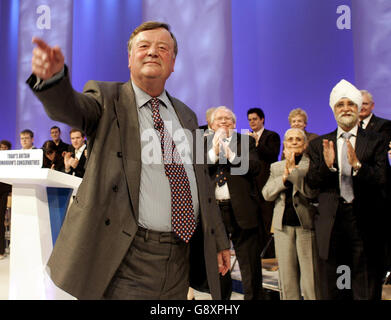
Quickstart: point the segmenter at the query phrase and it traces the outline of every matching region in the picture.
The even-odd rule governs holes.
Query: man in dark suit
[[[362,94],[363,100],[362,107],[359,114],[360,126],[364,129],[369,131],[373,131],[383,135],[389,143],[391,140],[391,121],[386,119],[381,118],[376,116],[373,112],[375,105],[372,94],[366,90],[359,90]]]
[[[262,248],[266,247],[271,235],[271,230],[274,202],[268,201],[265,200],[262,194],[262,190],[268,179],[270,174],[270,165],[274,162],[278,161],[278,156],[280,151],[281,141],[280,137],[277,132],[265,129],[265,116],[263,110],[259,108],[252,108],[247,111],[249,125],[252,131],[250,134],[256,141],[256,149],[261,165],[260,171],[256,178],[260,203],[261,212],[263,223],[261,230],[262,237],[261,244]],[[275,256],[274,251],[274,245],[269,245],[264,257],[267,258],[271,258]]]
[[[62,141],[61,136],[61,129],[57,126],[53,126],[50,130],[50,135],[52,139],[52,141],[56,144],[59,154],[64,157],[64,152],[67,152],[70,145]]]
[[[330,105],[339,128],[333,132],[319,137],[310,142],[309,147],[310,167],[307,177],[308,184],[311,188],[319,190],[318,201],[318,213],[315,217],[315,229],[320,258],[321,287],[323,299],[381,299],[381,282],[384,260],[384,241],[386,233],[384,229],[385,213],[382,207],[384,199],[381,192],[385,185],[386,161],[386,154],[384,150],[384,140],[376,134],[358,128],[358,117],[362,102],[362,95],[353,85],[343,79],[333,89],[330,95]]]
[[[210,195],[209,178],[203,164],[185,161],[177,149],[173,138],[177,132],[181,143],[185,143],[190,153],[198,123],[193,111],[165,91],[165,83],[174,69],[177,47],[177,42],[168,25],[160,22],[145,22],[134,30],[128,42],[129,67],[131,78],[127,83],[114,83],[91,81],[86,84],[83,93],[76,92],[70,84],[69,73],[60,49],[50,47],[42,40],[34,38],[33,42],[37,45],[33,52],[32,67],[33,75],[28,79],[28,83],[43,104],[47,113],[53,120],[61,121],[86,133],[88,142],[88,165],[74,202],[68,212],[48,264],[50,275],[55,284],[72,295],[80,299],[186,299],[189,286],[198,287],[193,281],[194,270],[207,275],[209,289],[214,299],[220,299],[219,271],[224,275],[229,269],[229,243],[215,202]],[[204,266],[192,265],[189,258],[196,262],[204,259]],[[194,256],[195,249],[199,249],[201,256]],[[200,243],[193,242],[194,238],[204,240]],[[173,129],[171,134],[167,129],[167,123]]]
[[[216,197],[227,233],[232,241],[241,272],[244,295],[244,300],[254,300],[262,298],[262,271],[261,266],[259,232],[259,210],[255,182],[253,177],[259,173],[260,165],[255,149],[255,140],[251,137],[241,135],[233,131],[236,121],[234,113],[228,108],[222,106],[215,109],[211,120],[216,133],[207,138],[207,158],[209,165],[209,174],[212,179]],[[222,280],[222,299],[229,299],[232,292],[232,281],[229,272]]]
[[[384,136],[387,142],[386,149],[387,151],[391,150],[390,146],[391,144],[391,121],[383,118],[377,117],[373,112],[375,104],[372,94],[366,90],[360,90],[363,98],[363,102],[359,117],[360,122],[360,126],[367,131],[375,132]],[[389,164],[387,172],[387,188],[385,191],[385,197],[388,198],[391,196],[391,167]],[[387,253],[388,261],[386,262],[386,266],[385,275],[387,271],[391,271],[391,234],[388,241]],[[391,215],[389,215],[388,220],[384,223],[389,226],[391,225]],[[389,210],[386,202],[385,210]]]
[[[71,145],[68,152],[65,152],[64,158],[65,172],[72,175],[82,178],[84,176],[87,159],[87,150],[85,140],[85,134],[81,131],[74,128],[70,130],[70,135]]]

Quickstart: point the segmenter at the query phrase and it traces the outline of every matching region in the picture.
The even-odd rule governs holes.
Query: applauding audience
[[[265,128],[265,115],[262,109],[258,108],[252,108],[247,111],[248,122],[251,129],[251,133],[249,133],[256,141],[256,152],[260,161],[261,168],[255,179],[256,179],[259,194],[260,206],[260,211],[263,223],[260,226],[260,234],[262,235],[261,246],[262,248],[266,247],[271,236],[271,228],[273,212],[274,202],[268,201],[265,200],[262,194],[262,190],[269,177],[271,163],[278,161],[278,154],[279,156],[281,142],[278,133]],[[264,256],[266,258],[273,258],[275,255],[273,246],[269,246]]]
[[[279,267],[279,273],[283,300],[300,300],[303,293],[304,299],[314,300],[318,298],[317,287],[318,289],[317,270],[318,262],[313,221],[316,209],[309,201],[317,194],[306,184],[305,179],[309,166],[309,158],[304,152],[307,146],[307,140],[305,132],[301,129],[293,128],[287,130],[284,137],[284,150],[285,160],[273,163],[271,167],[271,174],[262,192],[266,201],[275,201],[273,220],[273,225],[275,237],[275,246]]]
[[[310,166],[307,177],[308,185],[312,188],[320,190],[317,198],[319,202],[318,213],[315,217],[315,227],[320,258],[320,274],[322,278],[322,295],[324,299],[381,299],[382,281],[385,259],[385,239],[389,232],[384,228],[388,212],[384,211],[383,202],[383,192],[386,182],[387,159],[383,140],[378,134],[358,128],[358,119],[363,99],[360,91],[347,81],[342,80],[333,89],[330,95],[330,106],[333,112],[338,127],[335,131],[312,140],[309,147]]]
[[[58,148],[54,142],[50,140],[49,140],[44,143],[42,147],[43,151],[43,168],[47,168],[52,169],[59,171],[64,171],[64,160],[59,151],[58,152]]]
[[[87,152],[84,133],[77,129],[72,129],[70,132],[71,143],[70,152],[65,152],[64,158],[65,172],[82,178],[84,175],[87,158]]]
[[[50,134],[53,142],[56,144],[58,152],[61,156],[64,156],[63,153],[68,151],[68,150],[70,146],[69,144],[65,143],[61,140],[61,131],[59,127],[55,126],[52,126],[50,130]]]

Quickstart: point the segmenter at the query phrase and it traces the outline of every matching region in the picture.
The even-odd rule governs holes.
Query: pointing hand
[[[47,44],[41,39],[33,36],[32,43],[38,45],[33,49],[32,66],[32,73],[38,77],[44,80],[49,79],[62,70],[64,66],[64,57],[59,46],[51,47]]]

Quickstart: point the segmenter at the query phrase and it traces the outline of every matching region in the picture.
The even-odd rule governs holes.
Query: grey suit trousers
[[[319,284],[317,278],[318,254],[317,256],[315,234],[313,230],[305,229],[300,226],[295,227],[284,225],[282,230],[275,229],[275,247],[279,268],[280,284],[282,291],[282,298],[285,300],[300,300],[303,294],[304,300],[315,300],[319,298],[318,289]]]
[[[189,245],[178,238],[171,232],[160,232],[141,230],[139,229],[132,244],[105,292],[104,299],[113,300],[186,300],[189,287]]]

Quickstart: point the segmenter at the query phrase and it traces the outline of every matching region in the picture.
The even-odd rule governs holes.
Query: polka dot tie
[[[165,126],[159,111],[159,101],[156,97],[150,100],[152,108],[152,116],[154,123],[154,127],[159,133],[165,173],[169,180],[171,192],[172,230],[183,240],[188,243],[194,232],[196,224],[195,222],[193,204],[189,180],[185,169],[175,144]]]
[[[223,165],[219,165],[215,177],[215,182],[219,185],[217,186],[222,187],[227,181],[226,175],[225,174],[225,170]]]

